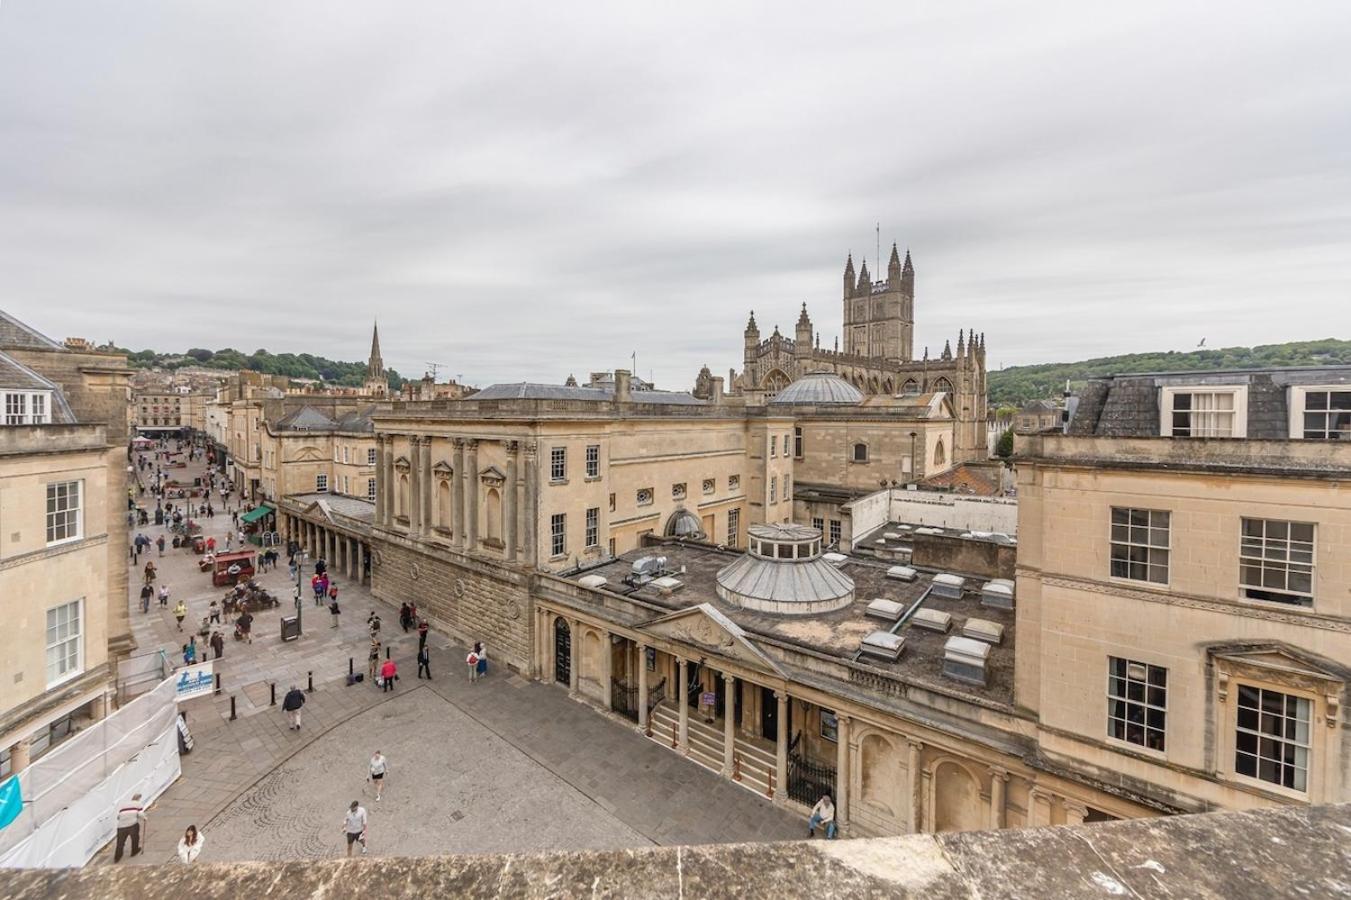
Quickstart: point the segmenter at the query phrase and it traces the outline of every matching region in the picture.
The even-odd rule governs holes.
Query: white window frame
[[[592,444],[585,447],[585,477],[590,478],[595,478],[599,477],[600,471],[600,445]]]
[[[1172,511],[1130,506],[1110,506],[1108,518],[1108,576],[1114,580],[1167,588],[1171,581],[1171,563]],[[1116,545],[1130,548],[1134,547],[1145,548],[1147,558],[1150,550],[1161,551],[1166,555],[1162,566],[1166,578],[1162,581],[1156,581],[1148,577],[1150,570],[1160,565],[1147,559],[1142,564],[1146,566],[1145,578],[1136,578],[1130,575],[1117,575],[1112,570],[1115,562],[1112,551]],[[1153,525],[1153,516],[1157,512],[1167,516],[1167,531],[1168,541],[1166,545],[1151,544],[1147,538],[1160,527]],[[1147,524],[1139,525],[1131,522],[1131,513],[1141,512],[1149,514]],[[1132,528],[1143,528],[1147,530],[1145,543],[1133,540]],[[1127,522],[1119,526],[1112,520],[1117,509],[1127,512]],[[1115,531],[1117,527],[1127,528],[1126,540],[1118,540]],[[1129,573],[1131,565],[1140,563],[1127,558],[1125,570]]]
[[[769,489],[768,504],[775,504],[778,502],[777,497],[777,492],[778,480],[776,476],[771,473],[768,479],[769,483]]]
[[[585,543],[585,548],[590,549],[595,548],[599,546],[599,517],[600,511],[599,507],[586,508],[585,517],[585,531],[584,535]]]
[[[1167,750],[1168,688],[1168,668],[1141,660],[1109,655],[1106,694],[1106,731],[1108,742],[1164,756]],[[1151,711],[1162,716],[1162,723],[1157,727],[1148,723]],[[1141,741],[1131,740],[1129,730],[1132,725],[1139,726]],[[1143,719],[1135,723],[1130,717],[1132,708],[1138,708]],[[1160,746],[1150,744],[1150,732],[1159,734]],[[1156,703],[1151,691],[1162,691],[1162,704]],[[1122,737],[1113,733],[1113,725],[1117,722],[1121,723]],[[1162,673],[1163,685],[1156,684],[1153,677],[1157,671]],[[1114,690],[1114,682],[1120,680],[1120,690]],[[1132,691],[1133,685],[1140,685],[1138,694]],[[1117,704],[1121,705],[1119,710],[1114,708]]]
[[[368,448],[367,453],[367,466],[375,466],[377,463],[377,448]]]
[[[1313,608],[1317,569],[1317,549],[1318,529],[1316,523],[1243,516],[1240,521],[1239,567],[1238,584],[1240,599],[1250,602],[1305,608]],[[1307,593],[1289,588],[1290,576],[1308,574],[1309,588]],[[1311,531],[1310,541],[1296,540],[1291,533],[1293,526],[1307,526]],[[1284,572],[1283,586],[1279,587],[1268,585],[1266,575],[1275,572]],[[1249,595],[1250,590],[1286,595],[1292,599],[1284,600]],[[1256,585],[1245,580],[1248,571],[1255,567],[1262,571]],[[1248,523],[1263,523],[1261,536],[1248,534]],[[1285,526],[1285,537],[1267,535],[1273,525]]]
[[[1248,398],[1248,389],[1246,385],[1179,385],[1160,388],[1160,436],[1174,437],[1173,414],[1174,397],[1181,394],[1206,395],[1233,394],[1234,398],[1233,422],[1232,435],[1190,435],[1186,437],[1211,437],[1242,438],[1246,437]]]
[[[85,655],[84,650],[84,597],[47,609],[44,634],[45,651],[46,685],[49,689],[78,677],[84,672]],[[53,641],[50,634],[52,629],[59,626],[51,624],[52,615],[73,606],[75,608],[74,621],[74,631]],[[53,651],[60,652],[74,642],[74,661],[70,668],[53,676]],[[69,655],[68,650],[57,661],[67,659]]]
[[[315,487],[316,492],[321,493],[325,493],[329,492],[329,479],[327,474],[323,473],[316,474]]]
[[[829,519],[829,528],[828,543],[834,545],[839,543],[842,539],[842,521],[835,519]]]
[[[727,545],[730,547],[736,547],[738,542],[739,536],[740,517],[741,511],[740,507],[729,509],[727,519]]]
[[[566,513],[556,513],[551,515],[550,524],[551,557],[560,557],[566,555]]]
[[[567,447],[556,446],[550,449],[550,483],[561,483],[566,481],[567,459]]]
[[[376,502],[376,488],[377,480],[374,478],[367,478],[367,489],[366,496],[368,501],[372,502]]]
[[[4,391],[0,397],[0,411],[5,425],[20,425],[51,424],[52,391]],[[40,412],[35,409],[40,404],[42,408]]]
[[[803,459],[803,454],[804,441],[803,434],[803,428],[795,425],[793,435],[793,457],[796,459]]]
[[[69,481],[49,482],[46,486],[46,546],[57,546],[82,539],[84,514],[83,502],[84,496],[84,479],[78,479]],[[66,497],[69,501],[71,485],[74,485],[75,503],[53,511],[51,505],[54,499],[52,494],[53,489],[66,488]],[[71,528],[70,519],[73,513],[73,534],[69,533],[62,537],[53,538],[53,529],[56,522],[55,516],[61,516],[69,532]]]
[[[1313,741],[1317,724],[1317,708],[1313,698],[1296,691],[1246,683],[1240,680],[1233,685],[1234,717],[1232,721],[1233,754],[1231,758],[1234,776],[1238,780],[1260,786],[1265,789],[1306,796],[1310,793],[1310,783],[1315,774],[1312,758],[1314,750]],[[1280,762],[1281,772],[1288,766],[1304,772],[1304,784],[1299,787],[1287,786],[1283,780],[1272,781],[1261,776],[1261,761],[1263,744],[1268,741],[1284,746],[1288,744],[1304,751],[1303,764]],[[1242,734],[1256,735],[1256,775],[1250,775],[1239,771],[1240,754],[1246,757],[1254,755],[1240,749],[1239,740]],[[1265,712],[1263,694],[1279,695],[1287,700],[1296,700],[1296,716],[1292,719],[1287,713],[1285,704],[1280,715]],[[1258,718],[1256,727],[1241,725],[1244,689],[1258,692],[1256,697]],[[1295,723],[1295,736],[1277,735],[1263,730],[1263,725],[1268,716]],[[1305,711],[1303,742],[1299,738],[1298,719],[1299,703]]]
[[[1321,392],[1336,393],[1351,392],[1351,383],[1340,385],[1305,385],[1291,386],[1288,400],[1289,414],[1289,438],[1295,440],[1338,440],[1338,438],[1305,438],[1304,416],[1306,412],[1307,394],[1311,392]]]

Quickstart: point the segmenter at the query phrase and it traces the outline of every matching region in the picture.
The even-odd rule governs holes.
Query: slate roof
[[[307,405],[279,419],[275,426],[276,430],[328,430],[336,427],[337,423],[319,410]]]
[[[59,350],[63,349],[61,344],[42,334],[4,311],[0,309],[0,348],[53,349]]]
[[[34,391],[52,391],[50,418],[52,424],[77,424],[78,421],[66,400],[59,386],[29,367],[0,351],[0,389],[12,389]]]
[[[1289,387],[1301,385],[1344,384],[1351,388],[1351,366],[1328,366],[1238,370],[1215,370],[1173,373],[1150,373],[1112,376],[1090,380],[1076,395],[1066,433],[1073,436],[1158,437],[1160,430],[1159,388],[1193,386],[1247,386],[1248,398],[1246,437],[1260,440],[1289,440]]]
[[[613,386],[600,388],[520,382],[496,384],[487,387],[468,398],[473,401],[522,399],[529,400],[579,400],[599,402],[614,402]],[[705,402],[687,393],[681,392],[654,390],[631,390],[631,398],[634,403],[701,405]]]
[[[378,408],[376,405],[369,405],[357,411],[348,414],[339,419],[336,424],[337,430],[345,432],[374,432],[374,426],[372,417]]]

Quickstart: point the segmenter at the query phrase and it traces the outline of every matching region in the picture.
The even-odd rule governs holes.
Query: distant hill
[[[1059,397],[1068,379],[1073,390],[1090,377],[1117,374],[1236,368],[1261,368],[1279,366],[1351,365],[1351,341],[1332,339],[1256,346],[1176,352],[1131,354],[1092,359],[1078,362],[1009,367],[999,371],[990,371],[987,378],[990,407],[1019,406],[1031,400]]]
[[[198,348],[190,349],[184,353],[161,353],[151,350],[133,351],[117,348],[118,352],[126,352],[131,368],[161,368],[171,370],[188,366],[195,366],[234,371],[244,369],[296,378],[316,379],[342,386],[361,386],[366,376],[366,363],[335,361],[305,353],[297,354],[273,354],[261,348],[248,355],[231,348],[214,351]],[[397,391],[405,380],[390,368],[388,372],[391,389]]]

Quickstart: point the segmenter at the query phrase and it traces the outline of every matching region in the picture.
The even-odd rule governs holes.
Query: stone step
[[[722,773],[724,758],[724,737],[722,733],[700,721],[690,719],[687,723],[688,757],[717,773]],[[737,737],[735,744],[741,763],[741,783],[761,793],[765,792],[769,783],[769,773],[775,771],[776,763],[773,756]],[[653,740],[669,749],[672,725],[678,728],[677,714],[658,709],[653,716]]]
[[[721,730],[694,718],[689,718],[687,725],[688,736],[692,745],[696,742],[708,745],[721,757],[725,737]],[[737,749],[743,758],[743,769],[747,761],[754,761],[768,769],[772,769],[777,765],[774,753],[738,735],[735,740]],[[653,726],[654,736],[660,730],[669,741],[670,731],[673,723],[678,729],[678,713],[663,706],[653,711]]]

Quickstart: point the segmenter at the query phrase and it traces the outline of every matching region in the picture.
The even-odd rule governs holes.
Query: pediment
[[[1328,681],[1346,682],[1351,679],[1351,670],[1334,662],[1280,643],[1271,642],[1259,644],[1228,644],[1212,646],[1207,650],[1213,658],[1230,664],[1268,672],[1272,675]]]
[[[401,455],[395,459],[393,464],[395,469],[401,472],[408,472],[411,468],[411,463],[407,457]]]
[[[291,461],[296,462],[327,461],[327,456],[319,448],[312,446],[304,446],[295,451]]]
[[[444,460],[436,462],[432,469],[433,475],[440,478],[449,478],[454,476],[454,468]]]
[[[660,617],[640,626],[640,630],[649,635],[689,646],[710,655],[734,660],[748,667],[764,673],[786,677],[780,667],[757,647],[743,629],[709,604],[704,603],[693,607]]]
[[[311,518],[315,518],[322,517],[325,521],[333,522],[333,517],[329,506],[327,502],[323,500],[315,500],[308,505],[304,510],[304,515]]]
[[[482,470],[479,474],[481,481],[485,484],[492,486],[500,486],[504,484],[506,479],[505,473],[496,467],[490,465]]]

